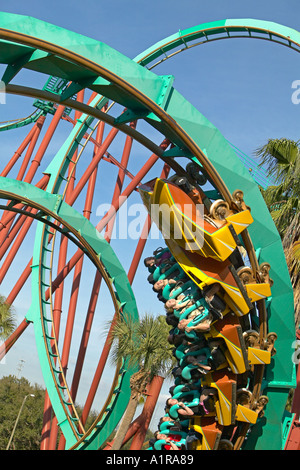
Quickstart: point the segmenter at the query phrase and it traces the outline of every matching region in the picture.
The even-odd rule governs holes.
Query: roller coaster
[[[110,385],[103,388],[104,404],[94,423],[87,428],[86,421],[105,371],[111,344],[109,331],[96,361],[83,411],[79,417],[75,402],[80,384],[87,381],[83,368],[94,323],[103,324],[111,311],[112,323],[124,314],[139,322],[138,309],[132,286],[153,222],[163,234],[165,245],[147,255],[144,271],[154,295],[166,305],[166,322],[171,326],[169,339],[177,364],[173,371],[174,381],[165,410],[149,449],[226,450],[275,450],[299,448],[299,405],[296,364],[292,357],[296,336],[293,293],[280,238],[259,189],[269,184],[260,170],[249,172],[249,161],[191,104],[173,86],[174,76],[157,75],[151,70],[161,63],[196,46],[223,39],[254,38],[275,42],[300,52],[300,32],[271,22],[248,19],[229,19],[203,24],[177,33],[155,44],[134,59],[128,58],[104,43],[30,17],[0,12],[0,61],[4,68],[2,79],[7,94],[29,98],[36,109],[25,117],[0,123],[0,131],[23,139],[12,157],[2,156],[3,165],[0,176],[1,219],[0,223],[1,251],[0,284],[8,291],[6,302],[11,305],[25,298],[30,305],[23,321],[1,347],[1,359],[33,326],[38,357],[46,387],[41,450],[55,449],[60,431],[58,449],[93,450],[102,448],[122,418],[130,396],[130,377],[134,371],[125,360],[116,367]],[[125,201],[138,199],[148,211],[142,233],[130,258],[128,273],[123,267],[122,254],[112,248],[111,243],[116,216]],[[76,329],[82,334],[73,371],[70,362],[70,354]],[[91,210],[110,197],[111,201],[103,217],[96,223]],[[293,387],[296,391],[291,414],[286,411],[287,397]],[[146,417],[142,414],[131,429],[138,434]],[[90,294],[88,305],[84,307],[81,299],[87,299],[89,288]],[[121,148],[121,158],[113,157]],[[67,297],[67,310],[62,301]]]

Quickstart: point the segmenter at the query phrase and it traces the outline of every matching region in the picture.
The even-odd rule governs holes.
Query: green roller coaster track
[[[256,254],[252,256],[252,263],[271,261],[271,276],[274,281],[271,301],[267,308],[269,331],[277,332],[279,337],[276,343],[277,354],[265,371],[263,391],[270,398],[264,417],[253,429],[244,448],[267,449],[282,449],[282,442],[285,405],[289,389],[295,385],[295,368],[292,362],[292,344],[295,336],[293,294],[280,238],[257,185],[235,152],[216,127],[178,93],[173,86],[173,77],[155,75],[150,69],[156,65],[153,61],[160,62],[191,47],[220,39],[242,37],[264,39],[279,43],[300,52],[300,34],[295,30],[270,22],[246,19],[217,21],[200,25],[178,33],[158,43],[133,60],[126,57],[103,43],[32,18],[6,13],[0,13],[0,62],[7,65],[2,78],[6,85],[6,92],[27,96],[60,104],[83,112],[84,116],[75,127],[71,135],[46,171],[51,177],[47,192],[42,194],[28,188],[28,203],[40,206],[43,223],[38,224],[34,249],[32,287],[34,300],[28,316],[33,323],[37,335],[42,332],[43,316],[45,307],[41,281],[45,280],[46,235],[45,228],[53,219],[58,221],[56,212],[66,211],[60,222],[68,227],[69,231],[89,244],[88,253],[101,253],[90,231],[88,241],[80,228],[80,238],[77,230],[78,214],[74,214],[71,223],[68,219],[71,214],[59,195],[60,188],[72,153],[78,143],[79,138],[94,118],[107,122],[135,139],[156,154],[176,171],[183,171],[176,159],[192,159],[204,167],[211,181],[221,196],[229,202],[238,180],[238,187],[244,192],[247,203],[250,207],[255,221],[248,231]],[[70,448],[95,448],[102,441],[97,432],[83,443],[56,388],[58,380],[48,356],[44,332],[42,341],[37,341],[40,359],[44,365],[43,370],[53,407]],[[61,94],[10,83],[23,68],[33,71],[60,77],[71,83]],[[174,149],[164,152],[150,140],[126,124],[135,119],[146,121],[174,144]],[[13,200],[22,200],[22,184],[15,181],[0,179],[0,196]],[[72,96],[85,87],[101,95],[89,106],[73,101]],[[116,400],[111,416],[102,427],[104,438],[108,435],[112,425],[120,419],[125,402],[120,407],[120,400]],[[100,110],[107,100],[113,100],[128,110],[116,118]],[[114,275],[108,268],[115,257],[109,249],[107,258],[101,257],[103,273],[106,268],[110,275]],[[118,286],[117,295],[123,301]]]
[[[33,260],[32,268],[33,282],[33,301],[29,312],[26,317],[27,321],[34,323],[37,346],[40,354],[41,366],[45,374],[47,388],[51,397],[53,406],[58,412],[57,419],[67,439],[67,446],[71,448],[81,437],[79,430],[73,423],[78,421],[78,417],[70,414],[69,408],[72,404],[69,397],[65,395],[66,386],[61,384],[63,373],[62,368],[55,361],[58,357],[52,350],[51,340],[56,339],[50,335],[53,324],[52,314],[48,312],[50,302],[46,300],[45,291],[52,284],[47,282],[46,272],[51,269],[49,259],[49,252],[51,257],[52,250],[49,246],[49,227],[53,227],[72,240],[93,262],[101,272],[104,279],[108,285],[115,303],[116,311],[129,316],[137,320],[138,314],[134,296],[126,274],[114,252],[108,243],[88,220],[71,207],[62,201],[62,195],[48,193],[29,184],[21,182],[16,185],[14,180],[1,177],[1,188],[0,195],[1,199],[11,200],[10,210],[19,211],[14,206],[18,203],[23,203],[28,207],[38,208],[38,213],[33,216],[30,211],[24,212],[30,217],[34,217],[41,222],[38,226],[38,231],[41,230],[44,246],[40,249],[39,240],[37,236],[36,255]],[[132,370],[126,370],[126,364],[121,364],[111,390],[112,399],[99,420],[92,434],[102,429],[104,423],[109,421],[111,433],[119,420],[118,414],[110,412],[118,402],[118,410],[120,414],[125,409],[123,397],[119,392],[122,385],[122,393],[129,390],[129,380]],[[4,204],[0,207],[5,209]]]

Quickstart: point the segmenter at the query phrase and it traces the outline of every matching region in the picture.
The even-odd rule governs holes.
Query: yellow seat
[[[205,388],[214,388],[218,391],[218,395],[215,403],[215,407],[218,421],[219,425],[228,426],[235,423],[235,418],[236,386],[236,381],[230,378],[230,375],[223,371],[218,371],[220,372],[209,373],[204,376],[202,380],[202,386]]]
[[[211,337],[216,338],[220,338],[224,341],[226,345],[226,349],[224,352],[227,361],[232,372],[236,374],[241,374],[249,369],[249,365],[247,351],[242,332],[241,325],[228,324],[228,319],[226,319],[226,324],[222,321],[218,321],[215,325],[211,325],[210,331],[205,335],[207,338]]]
[[[271,287],[269,283],[248,283],[250,284],[245,284],[245,288],[248,296],[252,303],[253,302],[272,296],[271,295]]]
[[[219,426],[216,422],[214,418],[210,418],[194,417],[193,422],[190,427],[190,428],[198,433],[201,437],[197,443],[194,450],[217,450],[219,445],[220,440],[222,435],[222,431]]]
[[[236,409],[236,413],[235,417],[236,421],[249,423],[250,424],[255,424],[258,416],[256,412],[242,405],[238,404]]]
[[[248,360],[250,365],[255,365],[270,364],[271,360],[271,352],[266,350],[263,350],[258,348],[248,347]]]

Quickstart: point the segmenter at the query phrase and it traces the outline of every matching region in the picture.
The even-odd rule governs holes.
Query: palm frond
[[[122,359],[127,359],[129,364],[133,366],[137,366],[142,373],[150,377],[162,373],[167,375],[171,370],[174,365],[174,357],[172,353],[173,348],[167,341],[169,328],[163,316],[153,317],[155,316],[146,313],[138,322],[126,317],[122,317],[115,324],[112,331],[112,342],[111,361],[115,364]]]
[[[297,261],[300,261],[300,241],[295,242],[292,246],[292,253],[294,257]]]
[[[280,139],[269,139],[267,143],[255,151],[255,156],[260,159],[260,166],[265,168],[269,177],[272,177],[276,183],[280,183],[285,180],[286,181],[288,175],[292,175],[291,170],[295,168],[295,165],[298,165],[299,147],[299,142],[288,139],[282,138]]]
[[[16,321],[15,314],[14,310],[12,306],[7,304],[4,296],[0,295],[0,339],[3,340],[7,338],[14,331],[16,327]]]
[[[261,189],[262,194],[273,219],[277,229],[282,239],[282,243],[292,284],[294,295],[295,315],[296,325],[300,317],[300,209],[300,174],[299,141],[295,141],[287,139],[269,139],[267,143],[256,151],[256,155],[260,160],[260,165],[266,168],[269,177],[271,175],[277,184],[269,187],[265,190]]]
[[[138,332],[138,326],[134,320],[129,316],[121,316],[119,320],[113,323],[111,331],[112,346],[111,353],[111,359],[112,363],[117,364],[122,360],[126,358],[129,362],[129,366],[133,366],[137,365],[135,357],[135,351],[139,346],[139,342],[140,340]]]

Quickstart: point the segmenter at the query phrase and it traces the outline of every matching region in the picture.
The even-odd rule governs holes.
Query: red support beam
[[[0,223],[0,245],[2,246],[5,242],[7,238],[11,236],[11,232],[10,231],[13,224],[16,216],[15,212],[5,210],[2,216]],[[45,175],[35,186],[41,189],[46,189],[49,179],[49,175]],[[28,207],[21,203],[15,205],[14,208],[20,210],[27,208]],[[26,219],[26,215],[22,218],[23,224]],[[23,225],[20,223],[19,228]]]
[[[24,141],[9,163],[3,171],[0,176],[6,176],[20,157],[24,149],[29,144],[27,151],[16,179],[20,181],[23,177],[28,164],[31,157],[45,120],[45,116],[41,116]],[[10,220],[12,222],[15,217],[15,213],[9,213],[3,212],[0,223],[1,236],[0,240],[4,240],[11,224],[7,225]],[[9,220],[6,220],[8,214]],[[7,229],[4,232],[3,229]],[[30,139],[27,138],[30,136]],[[17,158],[14,157],[17,155]]]
[[[2,171],[0,175],[0,176],[5,177],[9,174],[10,171],[14,166],[26,148],[29,144],[36,132],[36,128],[38,124],[38,120],[28,134],[10,160]]]
[[[83,412],[83,420],[85,422],[93,402],[110,350],[110,334],[108,334],[96,371],[86,402]],[[121,164],[124,169],[119,171],[115,188],[112,200],[112,205],[117,204],[119,199],[123,184],[132,144],[132,138],[127,137],[122,157]],[[93,313],[95,308],[101,281],[101,277],[98,272],[94,282],[92,298],[93,298],[92,311]],[[115,213],[106,228],[105,238],[110,242],[113,226],[115,219]],[[82,365],[78,365],[78,369],[74,375],[74,390],[72,384],[72,392],[74,393],[77,391],[79,380],[78,374],[81,374]],[[82,341],[81,347],[80,360],[82,363],[84,357],[88,339],[87,334]],[[88,331],[90,331],[93,318],[93,314],[88,317],[86,326],[88,327]],[[136,126],[132,122],[131,127]],[[115,316],[113,320],[114,322]]]
[[[91,385],[83,411],[81,419],[83,424],[85,423],[89,413],[98,387],[100,382],[110,349],[110,332],[109,332],[106,339],[96,371]],[[120,167],[118,174],[116,183],[112,199],[112,203],[118,199],[122,190],[123,184],[133,142],[131,137],[127,136],[124,147],[121,162],[122,170]],[[86,348],[88,339],[87,335],[84,342],[81,346],[82,351],[80,351],[80,363],[78,364],[76,381],[74,384],[74,393],[78,387],[78,383],[81,372]],[[105,236],[106,240],[110,243],[115,220],[114,216],[110,221],[106,228]],[[99,291],[102,279],[97,271],[95,278],[92,297],[97,288],[99,293]],[[93,316],[89,316],[89,321],[88,326],[90,331]],[[97,298],[94,294],[94,302],[96,305]],[[136,123],[130,123],[131,127],[135,127]],[[94,310],[96,306],[92,309]],[[113,320],[115,320],[115,315]]]
[[[284,450],[300,450],[300,424],[299,419],[297,419],[294,415],[291,425],[288,437],[287,438]]]
[[[25,174],[27,168],[29,164],[29,162],[35,147],[40,134],[45,120],[45,116],[43,116],[37,121],[36,125],[35,132],[32,138],[25,155],[22,162],[20,169],[16,178],[18,180],[22,180]]]
[[[62,308],[64,289],[64,284],[63,282],[56,288],[53,309],[53,323],[54,335],[57,341],[59,337]],[[66,265],[68,244],[68,237],[61,235],[60,247],[58,259],[58,265],[57,270],[58,274]],[[58,424],[55,416],[52,421],[51,426],[49,441],[47,439],[47,449],[54,450],[57,444]],[[67,204],[74,188],[75,168],[71,165],[69,165],[68,172],[68,183],[65,198]],[[44,411],[48,414],[47,410],[51,406],[48,394],[46,392]],[[77,101],[83,101],[84,93],[82,90],[77,97]],[[77,158],[77,150],[72,157],[72,162],[75,163]],[[80,117],[80,113],[76,110],[75,115],[75,121]],[[57,113],[60,107],[58,107]],[[60,119],[62,117],[61,113]]]
[[[33,222],[33,218],[27,217],[27,215],[22,215],[20,214],[17,220],[13,226],[8,232],[4,240],[0,245],[1,246],[0,251],[0,260],[6,255],[10,246],[13,242],[18,233],[22,228],[23,227],[25,222],[29,219],[32,223]],[[26,208],[26,212],[29,212],[33,214],[37,213],[37,210],[35,210],[31,208]],[[29,230],[29,225],[28,228]]]
[[[83,262],[83,257],[81,257],[75,267],[71,296],[64,342],[62,354],[62,364],[63,368],[67,367],[73,327],[78,296],[79,285],[80,281]],[[95,189],[98,167],[96,166],[89,179],[83,215],[89,220],[92,208]],[[102,142],[105,124],[101,122],[98,127],[97,131],[96,140],[98,143]],[[64,449],[65,445],[65,440],[62,435],[59,442],[58,450]],[[86,422],[81,419],[83,427]],[[96,149],[95,147],[93,159],[95,156]],[[71,394],[73,394],[72,387],[71,389]]]
[[[7,255],[1,267],[0,272],[0,284],[2,283],[5,276],[15,257],[22,244],[27,233],[34,219],[29,217],[26,217],[26,219],[17,237],[16,238],[14,243],[11,249]],[[36,209],[32,209],[30,212],[33,214],[39,211]],[[3,255],[3,253],[1,253],[1,258]]]
[[[148,215],[145,222],[139,241],[136,248],[130,268],[128,272],[128,278],[130,283],[132,284],[143,252],[151,227],[151,219],[150,215]],[[165,179],[169,176],[170,169],[169,165],[165,164],[161,173],[160,178]]]
[[[31,183],[34,177],[44,155],[51,141],[59,123],[66,108],[62,105],[59,105],[48,127],[44,137],[32,162],[24,180],[26,182]]]
[[[118,174],[112,199],[112,205],[115,204],[120,196],[124,181],[127,168],[132,147],[133,141],[132,137],[127,136],[121,160],[121,166],[123,169],[120,168]],[[111,237],[115,221],[116,213],[106,226],[105,237],[107,240],[111,240]],[[131,128],[136,128],[136,122],[130,123]]]
[[[147,397],[143,411],[142,416],[141,424],[133,439],[131,446],[130,445],[130,450],[139,450],[141,449],[145,439],[146,433],[150,424],[151,419],[164,381],[164,378],[161,376],[155,376],[152,381],[149,388],[149,394]]]
[[[0,361],[3,359],[6,354],[11,348],[23,333],[26,329],[30,323],[28,322],[24,319],[15,330],[3,344],[1,344],[0,349]]]
[[[95,169],[98,165],[103,156],[114,139],[118,133],[118,129],[113,128],[108,135],[94,156],[90,164],[75,187],[69,202],[70,205],[73,205],[75,201],[81,192]]]
[[[83,425],[85,424],[87,419],[95,397],[97,389],[99,385],[108,356],[110,351],[111,345],[111,333],[115,323],[116,317],[115,315],[111,324],[109,332],[108,332],[104,346],[103,345],[101,356],[96,369],[94,376],[83,410],[81,418]]]
[[[61,359],[63,368],[67,368],[71,342],[73,327],[78,296],[79,287],[82,268],[83,262],[83,258],[81,258],[75,267],[70,300],[65,336],[62,353]],[[88,219],[90,218],[94,194],[97,172],[97,167],[96,167],[90,178],[87,191],[85,204],[83,212],[84,217]],[[97,140],[102,141],[104,129],[104,123],[102,123],[98,126],[97,133]]]

